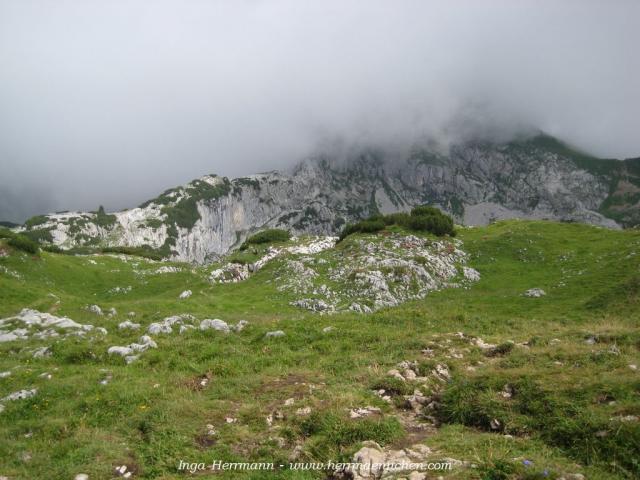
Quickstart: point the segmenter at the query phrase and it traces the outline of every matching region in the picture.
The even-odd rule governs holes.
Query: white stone
[[[87,309],[88,311],[97,315],[103,315],[102,309],[97,305],[91,305],[87,307]]]
[[[529,297],[535,298],[539,298],[546,295],[546,293],[544,290],[537,288],[533,288],[528,290],[524,293],[524,296]]]
[[[217,331],[221,331],[227,333],[230,331],[229,325],[225,322],[219,319],[203,319],[200,324],[200,330],[208,330],[212,329]]]
[[[265,336],[267,338],[276,337],[280,337],[285,336],[285,332],[281,330],[276,330],[278,331],[271,331],[266,333]]]
[[[137,323],[134,323],[128,320],[121,322],[118,326],[118,330],[123,330],[127,329],[136,330],[140,329],[141,325]]]
[[[37,388],[29,389],[30,390],[25,389],[14,392],[3,398],[0,401],[4,402],[7,401],[12,401],[25,399],[33,397],[37,394]]]
[[[133,349],[129,347],[119,346],[113,346],[108,349],[107,353],[110,355],[119,355],[123,357],[130,355],[134,353]]]

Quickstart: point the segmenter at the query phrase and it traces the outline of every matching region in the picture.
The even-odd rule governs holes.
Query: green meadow
[[[450,479],[554,479],[582,473],[586,479],[628,479],[640,476],[640,230],[616,231],[578,224],[535,221],[506,221],[479,228],[458,228],[457,237],[482,279],[470,286],[433,292],[424,298],[370,314],[342,313],[322,316],[288,305],[295,297],[278,289],[273,279],[285,258],[277,258],[243,282],[215,285],[208,280],[211,268],[114,254],[80,255],[22,252],[0,239],[0,318],[12,317],[26,307],[106,329],[108,334],[0,342],[0,372],[11,372],[0,380],[0,398],[22,389],[38,389],[31,398],[5,402],[0,417],[0,474],[12,479],[70,479],[83,472],[92,480],[119,478],[113,469],[124,464],[136,479],[222,478],[299,479],[326,478],[328,472],[292,470],[286,467],[295,451],[297,461],[348,461],[367,439],[393,449],[417,441],[432,448],[432,460],[452,458],[464,463],[437,474]],[[443,362],[452,374],[437,396],[436,427],[417,437],[401,422],[406,409],[401,396],[414,390],[411,385],[395,385],[386,373],[402,360],[416,361],[425,372]],[[191,314],[198,320],[219,318],[231,325],[243,320],[250,322],[241,332],[196,329],[153,336],[158,345],[127,365],[121,356],[107,354],[108,347],[135,343],[149,324],[179,314]],[[192,473],[179,470],[180,462],[209,463],[215,460],[276,463],[275,471]],[[377,239],[382,232],[352,234],[334,248],[346,253],[355,238]],[[381,409],[378,415],[351,419],[349,410],[370,405]],[[139,331],[117,329],[127,319],[142,325]],[[393,394],[390,403],[374,394],[381,386]],[[34,349],[50,346],[50,356],[33,358]],[[522,294],[533,287],[547,293],[535,299]],[[481,349],[471,340],[479,338],[497,348]],[[177,266],[178,272],[156,273],[162,266]],[[104,316],[89,312],[88,305],[100,305]],[[267,331],[285,331],[282,337],[264,338]],[[193,292],[189,298],[178,299],[185,289]],[[250,251],[231,254],[251,257]]]

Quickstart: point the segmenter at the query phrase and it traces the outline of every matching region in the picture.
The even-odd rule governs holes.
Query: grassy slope
[[[140,262],[138,269],[154,269],[161,265],[134,259],[128,262],[108,256],[90,258],[42,254],[39,259],[19,253],[0,259],[0,265],[19,273],[21,280],[0,272],[0,316],[12,315],[25,306],[66,315],[79,322],[105,326],[110,336],[92,343],[71,339],[54,344],[52,357],[33,360],[27,349],[43,343],[15,342],[0,344],[0,372],[21,365],[0,382],[0,397],[22,388],[39,387],[36,398],[8,403],[0,417],[0,474],[18,478],[70,478],[83,471],[93,478],[110,478],[114,464],[136,465],[141,478],[185,478],[175,470],[179,459],[208,462],[213,459],[285,461],[298,440],[305,439],[305,458],[322,460],[348,458],[362,440],[376,439],[382,443],[401,442],[403,431],[394,417],[395,407],[382,403],[370,390],[397,361],[421,359],[421,350],[430,345],[451,368],[454,380],[445,395],[442,417],[447,423],[424,442],[438,450],[438,455],[472,461],[481,468],[453,470],[452,478],[498,478],[501,471],[521,470],[516,459],[531,459],[536,469],[546,467],[555,472],[584,472],[591,478],[627,478],[633,470],[628,452],[638,454],[638,424],[611,427],[605,442],[583,442],[595,438],[593,429],[611,425],[609,417],[640,413],[640,375],[626,365],[638,362],[639,342],[637,296],[640,259],[640,233],[609,231],[583,225],[509,221],[483,228],[463,229],[459,235],[483,279],[469,290],[445,290],[420,301],[368,315],[317,316],[288,307],[289,298],[270,283],[277,261],[242,284],[211,286],[200,269],[162,275],[134,275],[132,262]],[[204,332],[156,337],[160,348],[144,353],[139,361],[126,367],[120,358],[107,358],[106,348],[135,341],[139,334],[120,332],[115,328],[129,310],[138,313],[134,321],[146,324],[172,314],[191,313],[201,318],[221,318],[232,324],[243,318],[252,322],[241,334]],[[536,339],[529,348],[517,347],[504,356],[488,359],[473,347],[462,359],[444,359],[451,347],[436,336],[460,331],[496,343]],[[505,383],[520,384],[524,379],[536,385],[529,397],[516,395],[513,402],[497,400],[494,393]],[[347,408],[376,404],[386,413],[382,419],[348,420]],[[499,416],[514,439],[487,431],[485,423],[490,416]],[[119,310],[116,318],[97,317],[83,309],[90,302]],[[312,473],[280,472],[256,474],[255,478],[314,478]],[[287,416],[269,431],[264,417],[278,408]],[[214,445],[204,446],[205,424],[213,424],[218,432]],[[542,287],[548,295],[538,299],[522,297],[524,290]],[[317,413],[306,420],[293,414],[297,408],[308,405]],[[264,340],[265,331],[283,329],[287,337]],[[563,428],[549,428],[535,419],[544,413],[555,417],[549,423]],[[132,285],[130,294],[109,294],[109,288]],[[200,390],[197,381],[203,374],[211,377],[210,385]],[[195,294],[187,300],[178,300],[179,293],[188,288]],[[107,370],[114,376],[108,385],[99,385]],[[463,396],[465,385],[473,385],[473,399]],[[584,339],[596,334],[600,342],[589,346]],[[296,405],[283,408],[285,398],[296,397]],[[226,425],[226,416],[238,417],[238,423]],[[333,333],[322,334],[323,326],[335,326]],[[53,374],[51,381],[38,377],[44,371]],[[25,451],[33,457],[26,462],[20,458]],[[615,343],[620,354],[607,353]],[[61,298],[59,308],[49,292]]]

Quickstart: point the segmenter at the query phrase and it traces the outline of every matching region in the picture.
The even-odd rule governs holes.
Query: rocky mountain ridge
[[[640,221],[640,159],[620,160],[598,159],[572,149],[552,137],[540,136],[503,144],[473,142],[452,146],[447,155],[421,148],[414,148],[409,155],[400,158],[375,150],[363,151],[342,163],[329,156],[319,156],[302,162],[289,172],[271,172],[235,179],[208,174],[183,186],[171,189],[135,208],[107,214],[102,208],[96,212],[66,212],[34,217],[16,229],[32,237],[64,249],[97,246],[143,247],[160,252],[164,257],[205,264],[240,244],[247,235],[259,229],[273,227],[286,228],[297,234],[331,235],[337,233],[345,224],[374,214],[408,210],[417,204],[433,204],[451,214],[457,222],[469,225],[484,225],[494,220],[507,218],[548,219],[589,223],[611,228],[637,225]]]

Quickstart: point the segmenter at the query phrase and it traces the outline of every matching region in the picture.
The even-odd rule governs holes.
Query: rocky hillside
[[[169,190],[136,208],[108,214],[101,209],[96,212],[68,212],[34,217],[18,228],[34,238],[65,248],[104,246],[141,247],[156,251],[165,257],[205,264],[236,246],[251,232],[267,227],[287,228],[294,233],[331,235],[338,232],[344,224],[378,212],[387,213],[407,210],[418,204],[435,204],[455,217],[458,222],[470,225],[484,225],[496,219],[514,218],[551,219],[589,223],[614,228],[640,223],[640,159],[620,161],[598,159],[573,150],[552,137],[541,135],[530,139],[503,144],[469,143],[451,147],[447,155],[419,148],[402,158],[376,151],[365,151],[342,163],[329,156],[322,156],[302,162],[290,172],[273,172],[234,179],[209,175]]]

